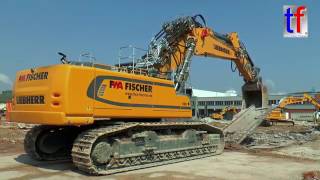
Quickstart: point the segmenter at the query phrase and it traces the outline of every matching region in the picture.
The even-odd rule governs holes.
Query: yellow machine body
[[[76,65],[62,64],[44,67],[40,67],[33,70],[24,70],[17,73],[14,89],[13,111],[11,112],[12,121],[23,123],[58,125],[82,125],[91,124],[100,118],[105,120],[109,118],[189,118],[192,116],[189,98],[190,97],[176,94],[172,81],[156,78],[149,77],[145,75],[114,71],[111,66],[98,66],[92,67]]]
[[[175,87],[174,80],[166,80],[167,76],[161,72],[175,71],[184,63],[185,55],[187,51],[185,39],[192,40],[195,45],[195,50],[192,55],[216,57],[228,60],[234,62],[245,81],[243,88],[243,94],[247,107],[254,104],[258,107],[265,107],[265,103],[266,91],[260,80],[254,65],[244,47],[240,47],[240,42],[236,33],[231,33],[219,39],[210,28],[194,28],[182,36],[178,40],[178,48],[173,55],[162,55],[165,57],[164,62],[156,66],[159,72],[157,75],[152,77],[145,72],[146,69],[128,71],[119,67],[91,63],[91,65],[77,64],[65,64],[34,68],[17,72],[14,90],[13,110],[11,116],[13,121],[23,123],[55,125],[84,125],[93,124],[95,120],[123,119],[128,122],[130,118],[142,121],[149,119],[184,118],[192,118],[192,113],[190,103],[190,98],[186,95],[180,95]]]
[[[236,107],[226,107],[223,109],[219,112],[218,112],[211,114],[211,118],[213,119],[220,120],[224,119],[225,114],[228,113],[232,113],[230,114],[234,115],[239,112],[237,111]]]

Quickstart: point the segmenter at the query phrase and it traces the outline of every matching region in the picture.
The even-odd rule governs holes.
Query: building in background
[[[0,95],[0,119],[2,115],[3,116],[6,110],[6,105],[7,107],[6,103],[9,101],[11,101],[12,97],[12,91],[10,90],[6,90],[8,91],[2,91],[2,93]]]
[[[0,102],[1,104],[5,104],[7,101],[12,99],[12,91],[10,90],[5,90],[7,91],[2,91],[2,93],[0,93]]]
[[[210,116],[212,113],[220,111],[226,107],[234,107],[239,110],[242,108],[242,96],[238,95],[235,91],[219,92],[201,90],[197,89],[193,89],[193,94],[191,99],[192,111],[192,116],[201,118]],[[302,104],[295,104],[286,106],[284,110],[287,115],[290,119],[298,121],[301,120],[312,121],[314,113],[316,110],[314,106],[306,102]],[[289,96],[303,96],[303,92],[297,92],[299,93],[281,94],[269,94],[268,104],[270,108],[275,107],[279,103],[282,98]],[[313,95],[317,98],[317,93],[311,92],[307,92],[308,94]]]

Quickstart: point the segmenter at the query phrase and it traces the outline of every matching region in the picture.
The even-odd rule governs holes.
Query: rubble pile
[[[301,144],[315,139],[320,136],[320,132],[311,128],[304,131],[298,132],[300,131],[292,131],[294,132],[287,130],[282,132],[268,131],[257,131],[251,134],[246,138],[242,144],[249,148],[273,148],[287,146],[293,144]]]

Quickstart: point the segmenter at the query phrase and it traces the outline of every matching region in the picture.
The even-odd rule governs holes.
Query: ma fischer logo
[[[109,87],[113,89],[117,89],[133,91],[146,92],[151,93],[152,91],[152,87],[151,85],[136,83],[126,82],[120,81],[116,81],[110,80]]]
[[[307,10],[306,6],[286,5],[284,7],[283,5],[284,23],[284,32],[283,36],[285,37],[294,38],[308,37],[308,21]]]
[[[19,77],[19,81],[28,81],[39,80],[43,80],[48,79],[48,72],[40,72],[36,73],[32,73],[21,75]]]

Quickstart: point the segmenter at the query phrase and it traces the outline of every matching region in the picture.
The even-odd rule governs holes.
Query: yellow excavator
[[[224,146],[224,136],[221,130],[208,124],[197,122],[188,122],[192,117],[190,102],[191,90],[185,86],[189,75],[192,55],[222,58],[232,61],[236,66],[244,80],[243,93],[245,107],[266,107],[266,87],[262,84],[258,69],[252,61],[244,45],[239,41],[237,33],[220,34],[207,27],[202,15],[183,17],[164,23],[160,32],[156,34],[149,45],[147,53],[137,60],[127,63],[120,63],[114,66],[99,64],[92,62],[70,61],[65,54],[61,53],[61,64],[26,69],[17,73],[13,91],[13,109],[11,113],[12,121],[21,123],[40,124],[29,131],[25,137],[24,148],[28,155],[34,159],[44,161],[71,158],[75,166],[85,172],[98,175],[115,173],[205,157],[222,153]]]
[[[236,107],[229,107],[229,106],[224,108],[219,112],[213,113],[211,116],[212,119],[221,120],[223,119],[232,120],[233,115],[234,115],[239,112],[237,111]],[[228,117],[224,117],[228,115],[229,115]]]
[[[272,110],[266,117],[266,123],[270,125],[271,125],[278,122],[291,123],[294,125],[294,121],[287,118],[285,112],[284,114],[284,110],[287,105],[294,104],[300,104],[306,102],[308,102],[315,106],[318,111],[320,109],[320,105],[318,101],[310,95],[306,93],[301,97],[293,96],[289,96],[281,100],[277,106],[277,107]]]

